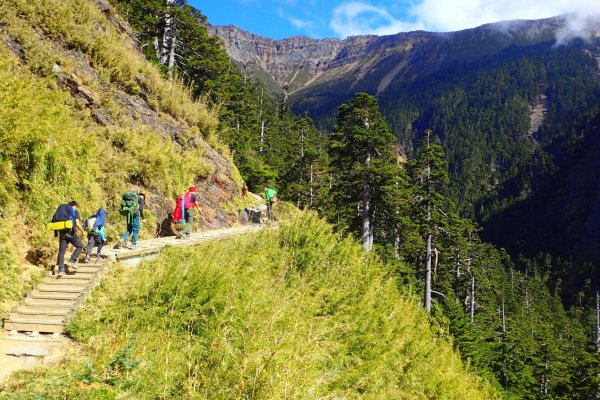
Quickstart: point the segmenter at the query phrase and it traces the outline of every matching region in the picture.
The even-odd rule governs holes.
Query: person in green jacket
[[[265,192],[265,196],[267,208],[268,217],[271,222],[275,221],[273,213],[273,204],[278,201],[277,200],[277,193],[275,189],[269,188],[266,183],[264,186]]]

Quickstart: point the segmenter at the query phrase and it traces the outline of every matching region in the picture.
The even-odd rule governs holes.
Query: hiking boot
[[[125,241],[123,239],[119,239],[119,241],[115,244],[114,248],[117,249],[124,248],[125,246]]]
[[[89,255],[88,257],[87,255],[84,261],[85,264],[89,264],[91,263]]]
[[[137,249],[137,245],[133,244],[131,244],[128,248],[132,250],[133,250]]]
[[[57,278],[59,278],[66,275],[66,273],[64,269],[64,267],[60,269],[59,270],[57,273]]]
[[[65,262],[65,265],[69,267],[70,270],[71,268],[75,270],[79,268],[78,267],[76,263],[76,261],[70,260]]]

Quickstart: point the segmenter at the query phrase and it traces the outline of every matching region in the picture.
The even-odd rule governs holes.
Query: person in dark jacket
[[[76,270],[77,266],[77,260],[83,249],[83,244],[79,233],[82,237],[84,232],[80,220],[80,215],[77,209],[77,201],[72,201],[67,204],[63,204],[59,206],[55,214],[57,216],[57,220],[69,220],[73,221],[73,227],[70,229],[66,229],[58,231],[59,244],[58,261],[57,259],[58,271],[57,276],[60,277],[66,275],[65,265]],[[75,249],[70,258],[66,263],[64,260],[65,253],[69,244],[73,245]]]

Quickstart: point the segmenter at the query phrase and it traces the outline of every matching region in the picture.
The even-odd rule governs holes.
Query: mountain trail
[[[188,239],[178,239],[173,236],[138,241],[136,249],[122,248],[103,251],[104,261],[93,264],[78,264],[78,268],[68,272],[66,276],[58,278],[51,273],[26,296],[4,320],[4,331],[0,337],[0,384],[16,371],[33,368],[37,366],[56,364],[78,345],[65,335],[67,325],[79,308],[91,294],[115,261],[130,266],[155,257],[167,246],[192,246],[201,242],[220,239],[257,231],[262,229],[262,225],[253,224],[244,226],[193,233]]]

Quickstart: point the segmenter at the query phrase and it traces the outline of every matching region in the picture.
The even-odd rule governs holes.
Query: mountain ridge
[[[326,82],[340,76],[354,73],[359,77],[348,89],[352,90],[364,77],[370,68],[394,55],[404,55],[397,64],[387,69],[388,73],[377,87],[377,94],[381,94],[396,77],[410,66],[410,62],[419,46],[430,45],[439,46],[448,42],[452,48],[458,42],[463,42],[465,36],[473,34],[479,35],[488,41],[495,40],[499,43],[489,47],[487,51],[497,51],[514,42],[548,40],[567,25],[567,16],[560,16],[537,20],[523,20],[503,21],[465,30],[450,32],[413,31],[381,36],[373,35],[350,36],[344,39],[333,38],[315,39],[304,36],[294,36],[283,39],[273,39],[246,31],[234,25],[220,26],[208,26],[209,32],[222,40],[231,59],[240,64],[245,68],[254,68],[268,76],[262,80],[271,88],[274,80],[279,86],[273,94],[280,95],[293,95],[309,88],[315,83]],[[462,56],[469,56],[469,48],[464,48]],[[360,62],[368,55],[372,60]],[[486,54],[479,49],[478,55]]]

